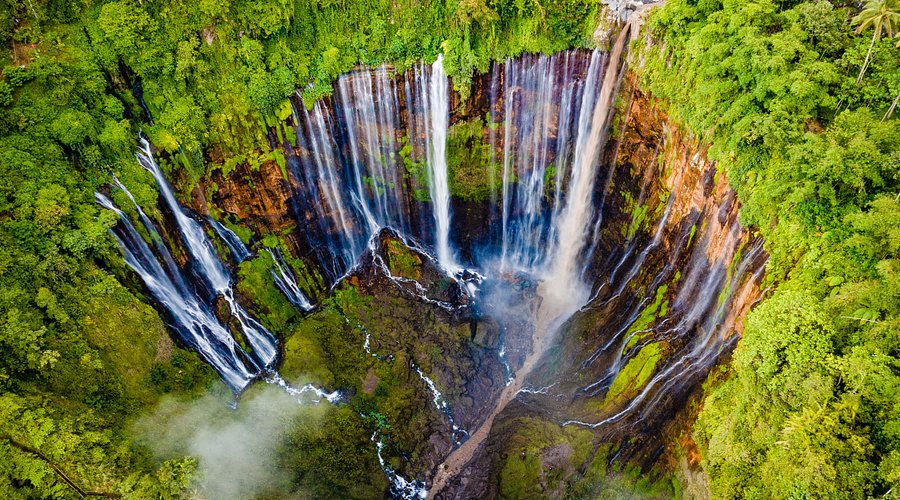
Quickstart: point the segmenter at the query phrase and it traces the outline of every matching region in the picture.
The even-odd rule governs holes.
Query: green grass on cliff
[[[422,260],[401,242],[394,239],[389,239],[385,245],[385,251],[391,273],[397,275],[416,280],[420,279],[421,272]]]
[[[645,386],[655,372],[657,364],[662,359],[664,342],[654,342],[641,347],[637,354],[629,360],[617,375],[606,395],[604,402],[605,408],[610,404],[619,404],[624,398],[633,397]]]
[[[632,324],[625,333],[625,337],[631,336],[625,347],[625,353],[639,341],[652,332],[648,330],[653,323],[659,318],[665,317],[668,310],[669,300],[665,298],[669,284],[663,284],[656,290],[653,302],[643,309],[638,317]]]
[[[609,444],[595,445],[593,433],[583,428],[572,426],[561,427],[555,423],[535,417],[523,417],[497,423],[498,433],[511,432],[502,444],[499,484],[499,497],[507,499],[532,498],[601,498],[605,499],[634,498],[680,498],[680,485],[671,477],[647,473],[634,466],[608,465],[613,449]]]
[[[485,125],[481,118],[477,117],[467,121],[460,122],[450,126],[448,133],[447,156],[450,193],[454,197],[468,201],[482,201],[490,198],[490,179],[496,177],[496,172],[491,172],[499,166],[491,163],[491,146],[483,136]]]
[[[285,335],[290,325],[300,319],[300,315],[298,311],[288,300],[282,291],[278,289],[274,282],[271,272],[274,266],[274,261],[266,251],[261,250],[256,257],[242,262],[238,268],[236,290],[242,297],[246,297],[254,315],[270,328],[277,338]]]

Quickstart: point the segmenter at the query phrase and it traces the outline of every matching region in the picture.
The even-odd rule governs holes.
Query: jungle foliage
[[[900,49],[886,24],[869,22],[873,12],[889,10],[900,17],[900,5],[891,0],[870,0],[860,15],[852,3],[712,0],[672,0],[651,18],[641,55],[645,62],[639,70],[647,87],[668,103],[670,113],[712,147],[709,154],[728,175],[742,202],[742,222],[762,231],[770,257],[766,299],[751,313],[725,382],[709,387],[695,431],[715,498],[843,498],[896,497],[900,491],[900,179],[900,123],[892,114],[900,89]]]

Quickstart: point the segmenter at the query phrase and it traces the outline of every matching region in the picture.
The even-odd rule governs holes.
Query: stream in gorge
[[[630,29],[621,30],[609,51],[568,50],[551,56],[527,55],[494,64],[474,81],[472,96],[463,104],[449,83],[441,58],[400,73],[390,66],[358,69],[337,78],[332,95],[307,106],[295,95],[291,118],[270,140],[285,152],[285,180],[266,188],[278,195],[292,224],[291,252],[325,279],[318,289],[305,288],[279,249],[266,247],[254,238],[249,247],[222,223],[179,202],[144,138],[136,158],[156,181],[165,218],[177,229],[177,238],[163,235],[135,201],[140,227],[107,194],[96,193],[97,202],[118,214],[119,222],[112,231],[125,257],[176,337],[213,367],[237,396],[258,378],[280,386],[305,401],[345,402],[344,387],[292,386],[278,375],[281,333],[269,331],[236,295],[234,265],[265,252],[272,261],[271,278],[290,303],[305,314],[344,282],[365,272],[375,273],[422,307],[450,318],[469,317],[476,332],[483,316],[500,324],[501,337],[482,355],[505,373],[479,393],[445,385],[448,379],[425,363],[412,363],[447,430],[449,445],[436,446],[425,477],[412,478],[383,459],[384,434],[371,437],[395,497],[483,496],[495,421],[507,414],[537,412],[564,426],[579,426],[613,442],[643,432],[647,449],[655,449],[652,433],[681,405],[734,342],[738,321],[757,297],[765,259],[760,240],[739,226],[735,195],[700,151],[651,110],[627,81],[626,50]],[[395,239],[442,273],[453,294],[438,297],[428,283],[392,272],[383,256]],[[382,332],[367,332],[358,348],[385,361],[391,354],[369,347]],[[468,177],[475,176],[484,196],[456,196]],[[228,213],[227,181],[211,197]],[[240,223],[258,234],[266,228],[249,215]],[[472,139],[454,143],[463,127],[474,122]],[[174,247],[184,249],[184,263],[173,257]],[[110,188],[128,194],[127,187],[116,180]]]

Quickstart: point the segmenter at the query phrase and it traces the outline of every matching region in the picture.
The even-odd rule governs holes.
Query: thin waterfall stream
[[[120,223],[110,231],[118,243],[126,262],[140,277],[150,293],[165,310],[169,317],[169,323],[184,343],[198,352],[220,375],[225,383],[234,393],[239,394],[256,378],[261,376],[296,397],[310,393],[334,403],[340,400],[340,391],[329,393],[310,384],[298,389],[291,387],[273,369],[279,349],[274,335],[247,312],[235,297],[233,277],[217,253],[200,220],[189,215],[176,199],[169,184],[155,160],[148,141],[142,137],[137,157],[139,163],[152,174],[169,211],[174,215],[181,241],[189,254],[188,266],[201,280],[194,280],[176,264],[161,234],[123,183],[113,175],[114,185],[132,201],[142,223],[154,245],[155,251],[148,246],[127,215],[115,205],[110,198],[100,193],[95,193],[96,201],[102,206],[117,213]],[[290,302],[306,312],[313,307],[301,290],[277,250],[269,250],[275,263],[272,273]],[[225,244],[235,261],[240,262],[250,257],[250,252],[234,232],[209,217],[210,226]],[[236,321],[246,346],[242,346],[215,313],[215,301],[219,299],[225,300],[232,319]]]
[[[427,108],[425,113],[430,119],[427,125],[429,186],[435,222],[435,246],[439,264],[452,275],[459,270],[454,258],[450,240],[450,193],[448,177],[447,152],[447,130],[449,122],[449,81],[443,69],[443,55],[440,55],[432,66],[428,90]]]

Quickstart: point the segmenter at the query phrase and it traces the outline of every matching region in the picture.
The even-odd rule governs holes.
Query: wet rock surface
[[[366,326],[372,353],[385,358],[393,356],[391,363],[401,362],[398,353],[403,353],[404,370],[413,383],[420,384],[415,378],[418,368],[432,380],[446,402],[456,424],[463,430],[476,427],[490,408],[490,403],[503,386],[504,368],[498,354],[499,334],[498,322],[474,312],[471,297],[462,289],[463,285],[436,266],[428,255],[411,247],[395,232],[385,228],[376,236],[356,267],[339,286],[349,286],[372,298],[371,306],[348,309],[343,312]],[[433,428],[427,439],[411,444],[408,450],[420,455],[424,470],[431,470],[453,448],[452,433],[447,417],[431,408],[420,408],[430,415],[429,420]]]

